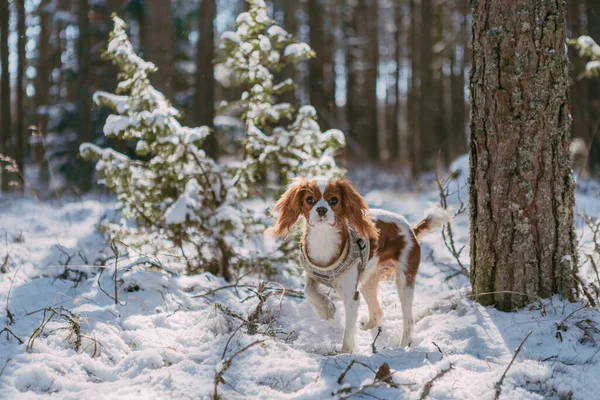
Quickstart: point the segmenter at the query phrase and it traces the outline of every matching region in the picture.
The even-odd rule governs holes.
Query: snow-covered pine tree
[[[600,47],[591,37],[587,36],[582,36],[577,39],[570,42],[578,49],[580,56],[584,56],[589,58],[590,60],[586,65],[586,69],[581,75],[581,77],[590,78],[596,77],[600,77]]]
[[[231,185],[232,179],[199,147],[210,132],[207,127],[191,128],[181,126],[177,119],[178,111],[170,105],[167,99],[150,84],[148,75],[156,70],[155,66],[136,55],[125,31],[125,22],[113,15],[114,26],[105,56],[120,69],[120,79],[116,94],[96,92],[93,99],[97,104],[111,108],[114,113],[109,116],[104,127],[105,136],[118,139],[136,141],[136,157],[129,157],[110,148],[102,148],[90,143],[81,144],[80,150],[81,156],[98,160],[96,167],[100,182],[117,195],[117,208],[121,210],[123,219],[118,224],[110,224],[109,235],[117,238],[132,232],[125,227],[128,220],[136,220],[135,229],[159,234],[166,237],[182,248],[190,245],[195,252],[191,268],[204,268],[228,278],[230,265],[235,255],[230,242],[242,243],[249,235],[248,229],[259,230],[265,229],[240,203],[237,190]]]
[[[244,187],[249,188],[256,179],[265,176],[267,171],[276,171],[282,184],[297,176],[319,176],[330,177],[342,175],[344,171],[337,166],[333,157],[336,150],[346,145],[343,133],[335,129],[322,133],[316,118],[316,110],[311,106],[302,106],[297,113],[293,106],[284,102],[275,102],[277,96],[296,87],[290,78],[277,82],[277,76],[287,64],[297,63],[303,58],[315,57],[314,53],[308,45],[300,42],[269,18],[264,0],[247,0],[250,9],[237,17],[234,31],[227,31],[222,34],[221,39],[219,63],[216,67],[218,80],[226,86],[237,86],[243,89],[241,99],[225,106],[231,109],[242,110],[242,119],[246,125],[245,158],[238,172],[238,179],[245,183]],[[245,195],[252,195],[254,191],[247,191]]]

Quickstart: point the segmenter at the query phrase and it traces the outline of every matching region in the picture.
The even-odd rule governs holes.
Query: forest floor
[[[358,330],[356,354],[339,354],[343,327],[343,307],[336,297],[337,312],[333,321],[321,321],[304,298],[291,291],[282,297],[277,283],[268,283],[262,295],[270,293],[257,320],[251,318],[259,302],[256,277],[248,276],[238,281],[238,287],[226,288],[227,282],[208,274],[188,276],[176,272],[176,261],[170,265],[171,272],[137,265],[119,264],[118,285],[119,305],[114,302],[113,264],[109,262],[103,275],[93,262],[112,256],[110,247],[96,230],[96,224],[112,212],[113,198],[87,198],[59,203],[10,198],[0,199],[0,267],[7,272],[0,274],[0,329],[7,328],[0,336],[0,399],[34,399],[49,396],[66,399],[195,399],[212,397],[217,379],[221,398],[279,399],[373,398],[492,399],[501,380],[501,399],[596,398],[600,388],[600,313],[579,303],[569,303],[557,297],[542,300],[516,313],[506,313],[472,302],[467,276],[460,275],[447,281],[448,268],[457,268],[438,231],[423,239],[424,251],[416,288],[414,309],[416,328],[411,348],[398,348],[402,325],[401,310],[394,284],[383,283],[379,295],[385,315],[381,332]],[[438,195],[433,188],[418,193],[376,189],[365,194],[370,205],[403,214],[413,223]],[[592,188],[577,190],[577,211],[600,218],[597,182]],[[468,266],[468,211],[457,216],[453,223],[457,246],[467,245],[461,259]],[[279,282],[289,289],[302,290],[302,276],[283,273]],[[391,368],[391,382],[375,379],[375,374],[384,362]],[[589,232],[578,222],[578,237],[589,247]],[[509,369],[515,349],[532,332]],[[364,300],[360,309],[361,318],[367,317]]]

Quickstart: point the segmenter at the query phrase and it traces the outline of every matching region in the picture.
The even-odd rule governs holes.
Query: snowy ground
[[[95,229],[95,224],[111,211],[112,199],[87,199],[51,203],[0,198],[0,267],[5,259],[7,272],[0,275],[1,328],[8,327],[24,344],[5,332],[0,337],[0,399],[34,399],[49,395],[66,399],[116,399],[211,398],[217,371],[223,374],[217,391],[223,398],[326,399],[345,387],[338,397],[349,396],[365,385],[373,383],[375,372],[384,362],[390,366],[394,387],[367,388],[362,398],[419,398],[423,396],[438,399],[493,399],[495,386],[514,354],[515,349],[529,331],[533,332],[504,379],[501,399],[594,398],[600,389],[600,346],[600,313],[556,298],[541,301],[518,313],[504,313],[478,305],[469,299],[468,279],[460,276],[445,283],[446,273],[441,263],[454,264],[438,232],[426,238],[415,296],[416,331],[411,349],[397,348],[401,332],[401,313],[394,285],[386,282],[379,293],[385,315],[381,333],[372,347],[377,330],[358,333],[358,354],[338,354],[343,328],[343,307],[336,299],[338,312],[333,321],[320,321],[304,298],[274,294],[267,301],[253,335],[245,325],[231,338],[241,322],[234,314],[246,319],[255,311],[259,300],[249,288],[225,288],[203,297],[193,297],[228,284],[208,274],[189,276],[120,263],[118,306],[100,287],[113,296],[112,263],[102,275],[94,263],[113,254]],[[429,201],[437,200],[434,192],[422,194],[373,191],[365,195],[371,205],[404,214],[412,222],[420,218]],[[577,193],[578,211],[600,217],[600,203],[597,186]],[[68,320],[55,314],[38,337],[36,330],[53,313],[42,310],[50,305],[70,319],[79,314],[82,340],[79,350]],[[466,213],[454,219],[457,242],[468,243],[468,217]],[[302,290],[300,276],[282,277],[281,282],[289,289]],[[253,345],[233,358],[228,369],[224,361],[248,345]],[[249,276],[240,282],[256,288],[257,282]],[[366,317],[366,305],[362,302],[361,317]],[[464,250],[464,261],[468,263],[468,249]],[[339,379],[353,360],[353,366]],[[437,266],[429,256],[432,250]]]

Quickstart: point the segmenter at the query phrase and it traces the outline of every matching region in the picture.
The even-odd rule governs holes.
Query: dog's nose
[[[327,213],[327,208],[323,207],[318,207],[316,210],[319,216],[322,217]]]

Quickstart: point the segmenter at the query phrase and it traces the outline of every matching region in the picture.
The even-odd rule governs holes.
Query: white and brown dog
[[[355,348],[355,331],[359,304],[358,289],[368,304],[369,318],[361,327],[365,330],[376,327],[380,324],[383,314],[377,298],[377,290],[379,282],[395,276],[403,314],[403,332],[400,346],[405,347],[410,344],[414,323],[412,312],[415,280],[421,257],[419,238],[448,222],[451,217],[447,211],[439,207],[433,207],[427,210],[423,219],[411,226],[403,216],[382,210],[368,209],[366,202],[347,179],[329,180],[320,179],[310,180],[297,178],[289,187],[276,204],[274,209],[279,210],[278,220],[270,231],[276,235],[287,235],[300,217],[304,217],[305,223],[301,246],[300,262],[306,273],[305,295],[319,316],[325,319],[331,319],[336,311],[332,301],[317,289],[322,285],[333,287],[343,300],[345,311],[345,327],[343,337],[342,352],[353,352]]]

